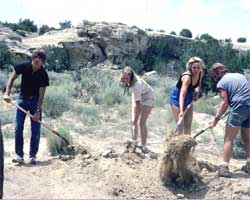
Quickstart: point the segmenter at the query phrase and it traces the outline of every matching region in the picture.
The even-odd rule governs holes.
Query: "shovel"
[[[208,125],[207,127],[201,130],[195,134],[195,135],[191,138],[194,139],[200,135],[204,132],[209,129],[211,129],[210,125],[209,127]],[[229,110],[228,112],[227,112],[222,116],[218,119],[218,121],[226,117],[230,112]]]
[[[67,146],[70,146],[70,142],[64,137],[47,125],[40,120],[38,120],[38,124],[39,123],[42,125],[57,136],[65,142]],[[27,115],[33,119],[33,115],[32,115],[27,111],[18,105],[14,103],[11,101],[10,103],[16,107]]]
[[[176,128],[174,133],[175,135],[178,130],[183,120],[185,115],[192,105],[192,103],[190,103],[186,108],[184,111],[183,116],[179,118],[178,123],[177,121]]]

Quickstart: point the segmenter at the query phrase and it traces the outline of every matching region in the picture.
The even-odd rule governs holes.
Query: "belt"
[[[21,95],[22,98],[27,99],[31,99],[35,96],[29,96]]]

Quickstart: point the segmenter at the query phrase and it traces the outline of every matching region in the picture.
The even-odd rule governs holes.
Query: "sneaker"
[[[218,170],[218,176],[220,177],[231,178],[231,173],[229,171],[229,167],[224,165],[221,165]]]
[[[250,174],[250,162],[247,162],[246,165],[242,166],[241,170],[245,172],[246,173]]]
[[[16,158],[15,158],[11,161],[14,163],[23,164],[24,162],[24,161],[23,157],[22,157],[18,155],[17,154]]]
[[[146,154],[150,153],[150,150],[145,146],[141,146],[141,149],[142,153]]]
[[[29,162],[31,164],[35,165],[36,163],[36,157],[30,157]]]

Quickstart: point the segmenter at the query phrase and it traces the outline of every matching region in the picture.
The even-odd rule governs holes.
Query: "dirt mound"
[[[189,186],[195,183],[197,183],[201,182],[201,179],[197,172],[199,171],[199,168],[197,168],[196,163],[197,163],[195,159],[191,156],[190,152],[192,148],[196,146],[197,143],[189,136],[187,135],[179,135],[181,136],[176,136],[167,141],[166,150],[164,151],[164,155],[161,162],[160,170],[160,174],[161,180],[164,184],[169,185],[173,185],[172,184],[180,186]]]

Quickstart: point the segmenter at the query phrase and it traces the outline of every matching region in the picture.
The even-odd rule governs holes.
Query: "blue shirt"
[[[229,104],[232,110],[234,110],[243,105],[250,105],[250,83],[246,78],[244,75],[237,73],[226,73],[217,84],[217,89],[221,88],[225,90],[227,92]]]

